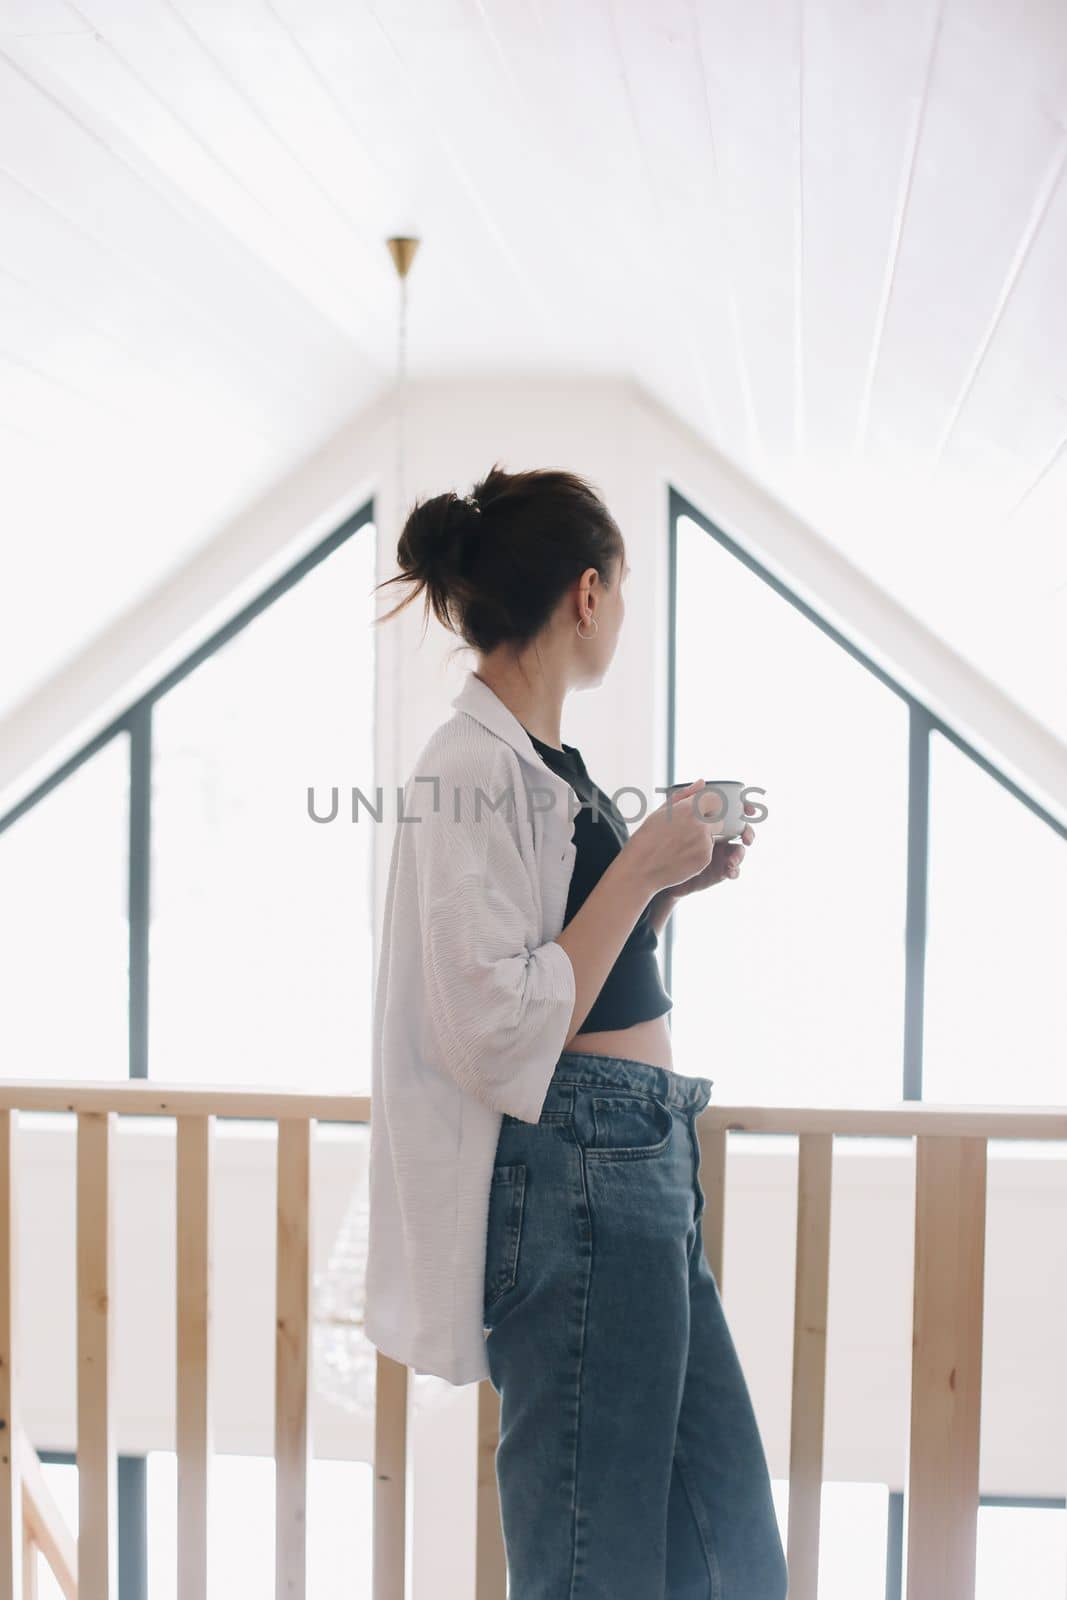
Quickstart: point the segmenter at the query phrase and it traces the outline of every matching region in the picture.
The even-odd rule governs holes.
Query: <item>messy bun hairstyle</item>
[[[593,487],[581,477],[563,470],[539,469],[509,474],[496,464],[466,498],[450,492],[413,504],[396,547],[400,572],[378,585],[409,584],[410,592],[377,622],[386,621],[424,593],[426,619],[431,611],[443,625],[483,655],[505,641],[522,646],[541,632],[567,588],[589,567],[595,567],[604,583],[614,582],[616,561],[623,555],[623,538],[616,522]]]

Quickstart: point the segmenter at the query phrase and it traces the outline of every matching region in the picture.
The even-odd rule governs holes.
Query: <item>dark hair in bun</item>
[[[426,618],[431,610],[442,624],[482,654],[502,643],[526,644],[541,631],[568,587],[589,567],[595,567],[605,583],[612,582],[614,564],[624,551],[619,527],[595,490],[585,479],[564,470],[540,469],[510,474],[496,464],[467,497],[448,492],[413,504],[396,547],[400,572],[375,587],[408,583],[411,591],[377,622],[387,620],[424,593]]]

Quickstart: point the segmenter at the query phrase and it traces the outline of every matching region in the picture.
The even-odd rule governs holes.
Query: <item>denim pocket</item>
[[[591,1095],[591,1140],[586,1146],[586,1154],[599,1159],[637,1159],[653,1157],[665,1151],[670,1143],[673,1130],[673,1115],[669,1106],[654,1096],[626,1091],[602,1090]]]
[[[487,1312],[516,1283],[525,1193],[526,1164],[519,1162],[494,1167],[491,1181],[487,1227],[484,1291],[484,1308]]]

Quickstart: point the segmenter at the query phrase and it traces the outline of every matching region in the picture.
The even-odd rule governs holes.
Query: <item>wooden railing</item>
[[[32,1547],[41,1548],[69,1595],[115,1600],[117,1588],[113,1344],[114,1231],[112,1214],[114,1126],[117,1114],[176,1118],[176,1332],[177,1600],[202,1600],[207,1590],[208,1476],[212,1444],[209,1333],[213,1299],[210,1218],[215,1123],[217,1118],[266,1119],[277,1122],[275,1402],[276,1595],[291,1600],[305,1597],[311,1329],[311,1144],[317,1120],[366,1123],[371,1111],[368,1097],[180,1088],[149,1084],[4,1083],[0,1090],[0,1600],[23,1600],[32,1580],[25,1570]],[[41,1481],[33,1448],[20,1446],[18,1322],[15,1302],[17,1226],[16,1120],[19,1111],[73,1112],[77,1118],[77,1444],[79,1511],[75,1589],[61,1570],[72,1550],[42,1536],[24,1510],[24,1487]],[[375,1600],[403,1600],[407,1368],[377,1355],[373,1550]]]
[[[275,1402],[276,1596],[296,1600],[306,1596],[311,1304],[311,1149],[317,1121],[368,1122],[368,1097],[169,1087],[153,1083],[73,1084],[0,1082],[0,1600],[24,1600],[34,1592],[27,1562],[37,1548],[48,1558],[66,1596],[116,1600],[116,1458],[113,1411],[113,1134],[118,1114],[176,1118],[176,1446],[178,1473],[177,1600],[201,1600],[207,1588],[207,1531],[212,1408],[208,1336],[213,1306],[210,1225],[215,1119],[264,1118],[277,1123]],[[974,1597],[985,1230],[987,1139],[1066,1140],[1067,1108],[962,1109],[907,1103],[869,1110],[709,1106],[698,1118],[706,1257],[722,1287],[728,1133],[741,1130],[799,1135],[798,1194],[788,1536],[790,1600],[816,1600],[822,1473],[833,1136],[900,1136],[917,1138],[907,1600]],[[79,1518],[78,1547],[62,1528],[20,1421],[18,1330],[15,1301],[17,1229],[16,1123],[19,1111],[70,1111],[77,1117],[77,1439]],[[405,1496],[408,1398],[407,1368],[378,1353],[374,1407],[373,1600],[403,1600],[405,1588]],[[503,1600],[505,1565],[495,1476],[499,1399],[487,1380],[479,1386],[476,1600]]]
[[[975,1588],[984,1284],[987,1140],[1067,1140],[1067,1107],[967,1108],[905,1102],[891,1107],[868,1109],[709,1106],[697,1119],[706,1210],[703,1231],[706,1257],[722,1289],[727,1141],[730,1130],[797,1135],[799,1145],[787,1556],[790,1600],[816,1600],[821,1504],[833,1136],[915,1136],[916,1165],[910,1437],[908,1480],[907,1600],[973,1600]]]

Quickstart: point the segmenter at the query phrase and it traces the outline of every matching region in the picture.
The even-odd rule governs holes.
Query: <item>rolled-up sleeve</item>
[[[510,820],[489,806],[475,807],[470,791],[462,796],[462,821],[455,818],[451,796],[443,795],[437,810],[422,800],[418,820],[412,822],[421,928],[426,1011],[441,1067],[459,1087],[497,1111],[536,1123],[559,1056],[568,1037],[575,1004],[575,976],[569,955],[557,941],[537,942],[538,914],[534,890]]]

